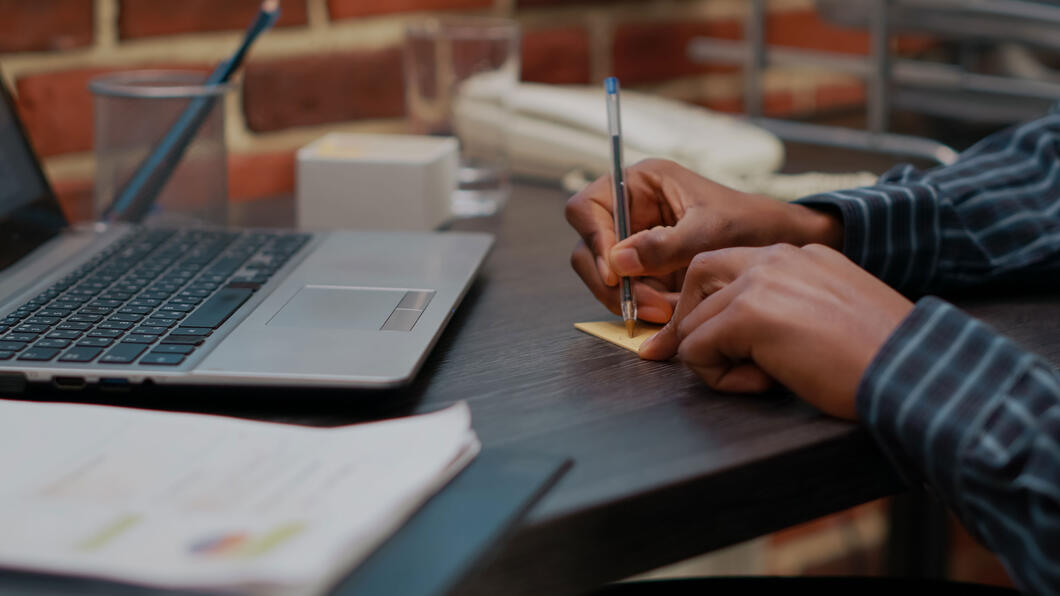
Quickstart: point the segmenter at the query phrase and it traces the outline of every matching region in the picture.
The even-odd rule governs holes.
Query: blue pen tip
[[[612,76],[605,79],[604,83],[606,92],[612,94],[618,92],[619,82],[616,77]]]

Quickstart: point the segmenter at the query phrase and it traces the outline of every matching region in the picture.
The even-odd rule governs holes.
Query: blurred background
[[[291,194],[294,189],[294,150],[329,132],[405,132],[401,50],[406,20],[428,13],[508,16],[522,26],[522,80],[555,84],[596,84],[613,73],[626,87],[683,100],[725,112],[739,112],[743,105],[741,67],[689,59],[688,43],[696,37],[741,40],[749,3],[743,0],[283,0],[278,26],[255,45],[236,90],[226,99],[229,201],[246,202]],[[0,73],[15,92],[21,116],[69,215],[83,220],[90,211],[93,173],[92,99],[85,85],[102,73],[146,67],[209,69],[232,50],[261,0],[33,0],[0,0]],[[889,500],[881,500],[657,572],[661,574],[880,574],[885,567]],[[867,89],[860,78],[805,66],[770,67],[762,82],[764,115],[863,125]],[[769,46],[868,55],[871,41],[867,31],[824,18],[814,0],[775,0],[768,3],[766,42]],[[952,579],[1009,585],[998,561],[950,522],[946,567]],[[898,113],[892,122],[893,129],[939,139],[959,149],[1003,122],[956,125],[942,118]],[[989,60],[992,47],[954,48],[952,41],[921,33],[894,36],[889,43],[896,56],[960,55]]]
[[[698,64],[687,57],[687,42],[698,36],[740,39],[745,0],[646,0],[627,2],[560,0],[283,0],[278,26],[256,44],[246,64],[241,84],[225,105],[229,156],[229,195],[232,201],[250,201],[294,191],[294,150],[328,131],[400,132],[405,129],[401,53],[405,21],[425,13],[502,15],[515,18],[522,27],[522,80],[560,84],[597,83],[612,73],[627,87],[654,92],[724,111],[739,111],[742,107],[740,68],[721,64]],[[22,117],[67,210],[84,213],[92,187],[92,101],[86,85],[91,78],[111,71],[145,67],[210,68],[232,50],[261,2],[250,0],[160,2],[156,0],[0,0],[0,71],[17,95]],[[855,77],[816,70],[779,68],[768,71],[764,84],[764,111],[770,115],[803,115],[863,104],[865,86]],[[829,25],[817,14],[813,0],[782,0],[769,3],[769,44],[861,54],[869,52],[866,32]],[[933,41],[920,37],[903,37],[896,41],[901,52],[923,52]]]

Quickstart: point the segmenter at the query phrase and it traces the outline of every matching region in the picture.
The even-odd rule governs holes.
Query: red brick
[[[864,83],[854,82],[856,83],[820,85],[815,91],[815,107],[816,111],[863,105],[866,100],[866,89]]]
[[[400,12],[471,9],[491,8],[494,0],[328,0],[327,5],[332,19],[342,19]]]
[[[93,39],[93,25],[94,13],[92,0],[0,0],[0,52],[64,50],[89,45]]]
[[[295,160],[293,151],[253,154],[231,154],[228,158],[228,192],[230,201],[239,202],[294,193],[294,168]]]
[[[120,38],[126,39],[194,32],[244,29],[249,25],[261,4],[261,0],[184,0],[177,2],[160,2],[156,0],[121,0],[118,24]],[[276,26],[302,25],[306,23],[306,0],[281,0],[281,13]]]
[[[50,72],[24,76],[16,79],[17,102],[20,115],[39,155],[44,157],[66,153],[91,150],[92,145],[93,123],[93,107],[92,98],[87,86],[89,81],[96,76],[118,70],[113,68],[90,68]],[[161,65],[150,67],[204,70],[202,65]]]
[[[739,67],[695,63],[687,57],[688,44],[694,38],[699,36],[734,40],[743,38],[743,21],[739,19],[721,21],[689,23],[668,22],[630,23],[619,26],[615,32],[612,53],[615,74],[627,83],[654,82],[684,76],[713,72],[732,72]],[[767,16],[767,43],[773,45],[844,53],[867,54],[869,47],[869,36],[864,30],[836,27],[824,22],[815,11],[799,11],[774,14]],[[904,36],[895,40],[894,45],[903,53],[919,51],[931,46],[933,42],[925,37]]]
[[[629,23],[619,26],[615,32],[612,51],[613,63],[613,72],[625,85],[647,82],[661,81],[678,77],[710,72],[734,72],[738,67],[698,64],[689,59],[687,55],[688,44],[693,38],[702,36],[727,39],[739,39],[743,28],[737,20],[726,21],[687,23]]]
[[[583,27],[571,27],[543,30],[529,31],[524,34],[522,40],[522,80],[526,81],[556,84],[582,84],[590,82],[590,53],[588,33]]]
[[[844,85],[823,85],[815,90],[815,99],[812,104],[806,105],[799,101],[791,91],[781,90],[766,93],[762,105],[764,115],[775,117],[803,116],[823,111],[860,106],[865,103],[865,88],[860,82]],[[729,97],[693,102],[716,111],[730,113],[743,113],[745,104],[741,93]]]
[[[243,106],[248,127],[256,133],[292,127],[350,120],[399,117],[404,114],[401,50],[398,46],[380,50],[357,51],[253,61],[247,64],[243,86]]]
[[[592,4],[602,4],[610,0],[516,0],[518,7],[522,8],[542,6],[564,6]]]
[[[87,222],[93,220],[93,202],[94,184],[92,179],[76,179],[74,180],[66,180],[54,181],[52,185],[68,222],[73,223]]]

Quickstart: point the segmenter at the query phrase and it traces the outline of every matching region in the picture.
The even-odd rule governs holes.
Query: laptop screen
[[[54,236],[67,225],[58,203],[48,184],[16,114],[13,100],[4,83],[0,79],[0,269],[6,268]]]

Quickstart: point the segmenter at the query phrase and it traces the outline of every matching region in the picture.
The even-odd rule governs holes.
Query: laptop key
[[[179,365],[186,357],[185,355],[177,353],[161,353],[152,351],[139,360],[139,365]]]
[[[153,311],[153,307],[149,306],[128,305],[119,310],[119,315],[145,315]]]
[[[200,345],[204,340],[198,336],[190,336],[170,335],[162,340],[162,344],[179,344],[195,346]]]
[[[48,361],[53,359],[59,353],[60,349],[44,348],[38,348],[34,347],[24,351],[18,356],[18,360],[29,361]]]
[[[177,344],[163,344],[152,347],[152,353],[161,353],[182,354],[186,355],[191,353],[195,350],[195,346],[191,345]]]
[[[98,328],[93,330],[88,333],[88,337],[96,337],[115,338],[123,334],[123,331],[118,329],[100,329]]]
[[[148,335],[163,335],[168,330],[164,327],[152,326],[145,324],[143,324],[131,330],[130,333]]]
[[[143,317],[143,315],[137,314],[125,314],[119,313],[111,316],[107,321],[116,321],[135,322],[139,322]]]
[[[213,330],[209,328],[180,326],[173,330],[171,334],[176,335],[202,336],[204,337],[212,334]]]
[[[143,325],[148,325],[154,327],[160,327],[167,328],[176,325],[178,321],[174,319],[164,318],[159,318],[154,316],[142,322]]]
[[[68,320],[74,322],[96,323],[103,319],[102,315],[94,314],[75,314],[70,316]]]
[[[10,341],[0,340],[0,350],[7,351],[18,351],[24,348],[28,344],[20,341]]]
[[[188,312],[194,309],[194,305],[170,302],[168,302],[160,307],[160,311],[165,312],[169,311],[180,312]]]
[[[18,326],[14,328],[14,331],[20,333],[28,333],[37,334],[42,333],[48,330],[48,326],[44,325],[38,325],[24,324]]]
[[[87,347],[79,345],[66,351],[59,359],[60,362],[89,362],[93,360],[103,351],[103,347]]]
[[[126,330],[130,329],[133,325],[133,323],[126,321],[114,320],[113,318],[102,322],[97,325],[97,329],[103,329]]]
[[[106,352],[99,360],[100,363],[117,364],[123,364],[130,363],[146,350],[147,346],[142,344],[126,343],[123,342],[116,345]]]
[[[70,315],[72,311],[69,309],[57,309],[49,308],[43,310],[38,313],[38,316],[55,317],[61,318]]]
[[[114,341],[115,339],[103,337],[87,337],[78,341],[77,346],[82,347],[109,347]]]
[[[14,355],[14,352],[10,351],[6,351],[0,350],[0,360],[7,360],[11,359]]]
[[[2,338],[3,340],[23,342],[28,342],[35,341],[38,334],[32,333],[24,333],[12,332],[14,333],[9,333]]]
[[[254,291],[249,288],[242,288],[225,286],[220,289],[197,309],[184,321],[183,325],[190,327],[200,327],[217,328],[222,324],[245,302],[250,298]]]
[[[40,315],[31,317],[26,320],[26,324],[41,325],[50,326],[54,325],[60,321],[60,317],[38,316]]]
[[[33,348],[66,348],[71,344],[70,340],[62,339],[43,339],[34,344]]]
[[[122,339],[123,343],[124,342],[140,344],[150,344],[159,340],[159,336],[155,335],[129,335]]]
[[[73,330],[57,330],[49,333],[45,336],[48,339],[75,339],[79,337],[84,332]]]

